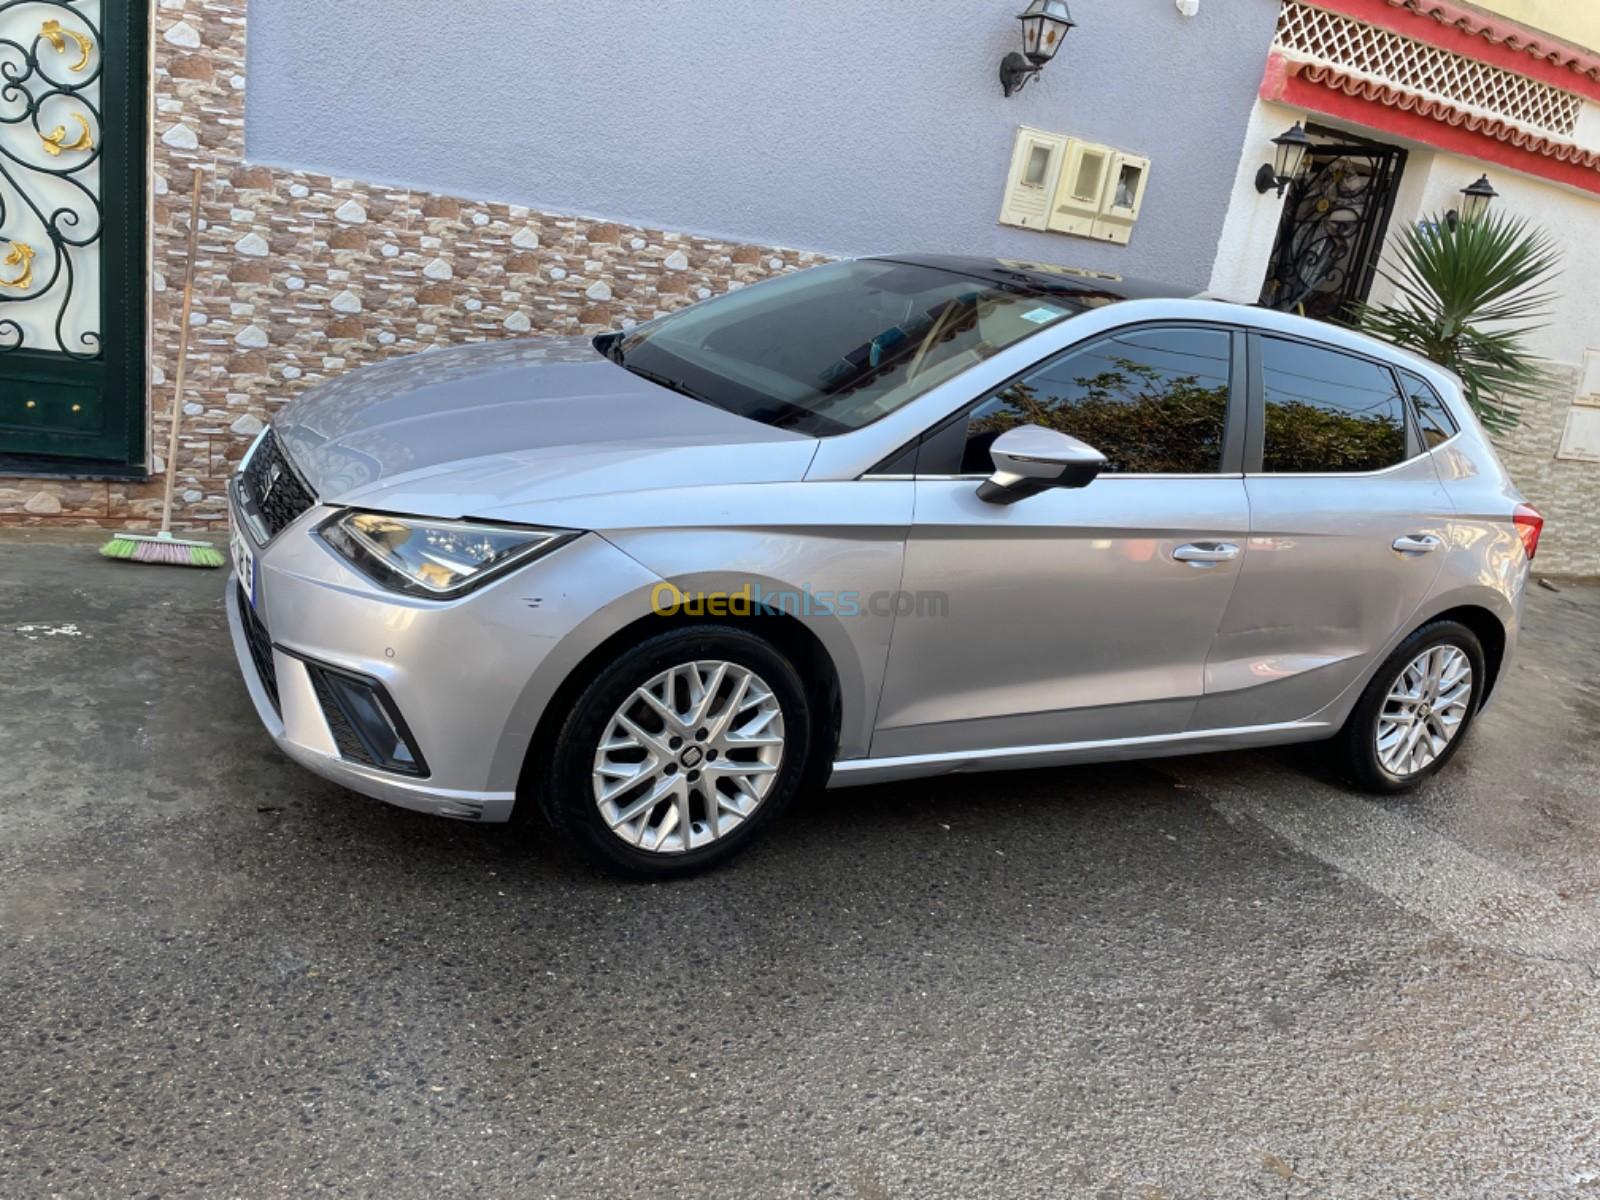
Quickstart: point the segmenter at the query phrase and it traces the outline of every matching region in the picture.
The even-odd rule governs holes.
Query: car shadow
[[[1062,862],[1063,847],[1135,840],[1170,818],[1182,818],[1204,799],[1173,773],[1187,759],[1152,759],[1115,763],[951,775],[803,794],[743,855],[698,876],[664,883],[621,880],[587,866],[538,815],[506,825],[477,825],[401,810],[316,780],[284,806],[262,806],[315,823],[331,820],[345,846],[363,855],[407,861],[413,868],[482,867],[530,889],[610,889],[690,887],[697,880],[748,878],[796,872],[831,878],[861,872],[904,871],[916,853],[948,856],[950,844],[1018,860]],[[1210,754],[1204,760],[1247,778],[1263,758],[1322,786],[1343,789],[1318,745]]]

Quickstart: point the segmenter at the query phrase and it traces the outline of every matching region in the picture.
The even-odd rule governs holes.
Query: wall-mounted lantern
[[[1462,219],[1475,219],[1486,213],[1491,203],[1498,195],[1485,175],[1464,189],[1459,193],[1464,197],[1459,210],[1451,210],[1446,215],[1446,220],[1452,231],[1456,229]]]
[[[1255,185],[1258,192],[1263,194],[1275,188],[1278,196],[1282,196],[1287,186],[1298,176],[1307,151],[1313,144],[1300,123],[1296,122],[1290,129],[1272,140],[1272,144],[1276,147],[1275,162],[1262,164],[1255,179]]]
[[[1074,25],[1066,0],[1032,0],[1025,11],[1018,16],[1023,31],[1023,52],[1009,52],[1002,61],[999,73],[1005,96],[1011,96],[1039,74],[1043,67],[1055,56],[1065,35]]]

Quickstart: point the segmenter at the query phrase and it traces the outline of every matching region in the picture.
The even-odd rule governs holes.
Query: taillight
[[[1535,556],[1545,519],[1533,506],[1526,504],[1519,504],[1514,511],[1513,520],[1517,533],[1523,544],[1527,558],[1531,562]]]

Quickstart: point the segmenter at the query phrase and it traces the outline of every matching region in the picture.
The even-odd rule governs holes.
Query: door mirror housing
[[[1069,435],[1037,425],[1027,425],[1011,429],[997,437],[989,449],[996,470],[978,489],[978,498],[990,503],[1009,504],[1052,488],[1081,488],[1092,482],[1108,463],[1105,456],[1091,446]]]

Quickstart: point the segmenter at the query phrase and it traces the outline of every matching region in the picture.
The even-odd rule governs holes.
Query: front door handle
[[[1405,554],[1418,554],[1431,552],[1440,549],[1444,543],[1438,536],[1428,534],[1406,535],[1397,538],[1393,543],[1393,550]]]
[[[1237,557],[1240,551],[1239,546],[1230,543],[1212,542],[1184,544],[1174,550],[1172,556],[1175,560],[1201,566],[1212,565],[1229,561]]]

